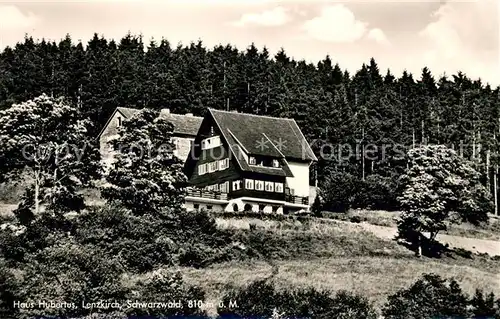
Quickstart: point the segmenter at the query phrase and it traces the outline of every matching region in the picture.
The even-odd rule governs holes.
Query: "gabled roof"
[[[209,111],[224,135],[228,139],[232,139],[239,145],[250,155],[257,155],[308,161],[318,161],[297,124],[294,119],[279,118],[239,113],[209,109]]]
[[[138,109],[129,108],[123,107],[117,107],[117,109],[124,117],[128,118],[132,117],[136,112],[137,114]]]
[[[162,109],[160,112],[160,116],[168,121],[173,124],[174,128],[174,134],[180,134],[185,135],[196,136],[199,128],[203,119],[204,118],[195,116],[182,114],[176,114],[170,113],[168,109]],[[99,137],[107,126],[109,122],[116,112],[120,113],[126,118],[130,118],[141,109],[137,109],[122,107],[117,107],[99,135]]]

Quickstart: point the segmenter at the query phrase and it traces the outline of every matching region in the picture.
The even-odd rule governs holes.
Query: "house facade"
[[[188,155],[185,165],[185,170],[190,186],[186,200],[186,209],[202,209],[232,211],[261,211],[271,213],[290,213],[303,210],[309,210],[316,194],[316,177],[311,175],[311,167],[317,160],[295,120],[291,119],[268,117],[209,109],[201,124],[194,142],[192,151]]]
[[[175,146],[174,155],[183,161],[186,160],[203,119],[203,118],[194,116],[191,114],[171,114],[169,109],[162,109],[159,115],[173,124],[174,128],[172,135],[172,141]],[[118,106],[108,120],[98,137],[100,145],[101,160],[104,167],[108,169],[112,166],[114,159],[114,152],[111,146],[108,142],[118,136],[118,129],[124,120],[130,118],[140,110],[138,109],[126,108]]]

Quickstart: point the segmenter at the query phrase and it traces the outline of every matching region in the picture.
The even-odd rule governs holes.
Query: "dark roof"
[[[127,118],[129,118],[133,116],[139,109],[128,108],[122,107],[117,107],[117,110],[121,113]]]
[[[204,118],[195,116],[182,114],[175,114],[171,113],[166,109],[161,109],[160,116],[173,124],[175,134],[181,134],[185,135],[196,136],[199,128],[203,119]],[[117,110],[121,113],[127,118],[131,117],[139,111],[139,109],[135,109],[122,107],[118,107]]]
[[[246,153],[253,155],[258,155],[309,161],[316,161],[317,159],[297,124],[293,119],[271,117],[208,109],[224,135],[230,144],[232,140],[241,146]]]

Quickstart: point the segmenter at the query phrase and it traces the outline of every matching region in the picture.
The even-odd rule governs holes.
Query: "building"
[[[203,209],[234,211],[262,211],[272,213],[289,213],[309,209],[316,194],[316,178],[311,172],[311,166],[317,159],[294,119],[268,117],[209,109],[203,120],[185,164],[185,171],[191,187],[186,198],[186,209]]]
[[[161,109],[160,116],[166,119],[173,124],[174,130],[172,136],[172,141],[175,146],[174,156],[175,155],[183,161],[185,161],[194,141],[203,118],[194,116],[191,114],[187,114],[183,115],[170,113],[170,109]],[[117,129],[122,125],[122,121],[131,117],[140,109],[135,109],[122,107],[118,107],[111,115],[98,137],[100,145],[101,158],[105,168],[109,168],[112,164],[113,160],[113,152],[112,147],[107,143],[112,139],[117,137]]]

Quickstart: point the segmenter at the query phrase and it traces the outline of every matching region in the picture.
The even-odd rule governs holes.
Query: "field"
[[[500,217],[498,216],[490,215],[490,221],[488,225],[482,225],[479,227],[464,223],[459,225],[450,225],[448,230],[442,233],[448,235],[466,237],[480,239],[484,239],[500,241]],[[324,213],[324,216],[333,219],[347,221],[351,221],[354,217],[368,224],[389,227],[397,227],[396,223],[399,212],[378,211],[366,210],[352,210],[347,213]]]
[[[471,259],[459,257],[427,258],[416,258],[412,252],[390,239],[380,237],[366,230],[359,224],[336,221],[307,222],[307,223],[284,221],[265,221],[247,218],[238,219],[220,218],[217,221],[220,228],[249,229],[251,224],[256,226],[253,231],[257,237],[268,238],[271,246],[279,238],[289,243],[277,247],[268,247],[269,258],[265,260],[234,262],[219,264],[203,269],[179,268],[187,282],[203,287],[209,295],[209,300],[215,305],[228,289],[244,286],[255,280],[270,277],[278,287],[284,289],[310,287],[334,291],[343,289],[358,292],[369,298],[379,309],[389,295],[401,288],[408,286],[425,273],[436,273],[444,277],[455,277],[467,293],[473,293],[477,287],[500,294],[500,259],[476,255]],[[278,273],[272,276],[273,267],[278,267]]]

